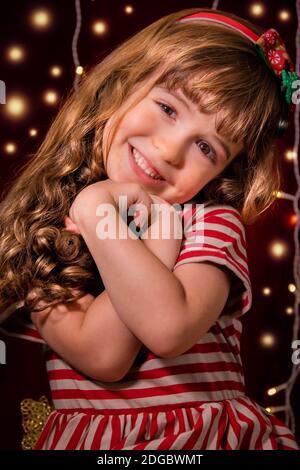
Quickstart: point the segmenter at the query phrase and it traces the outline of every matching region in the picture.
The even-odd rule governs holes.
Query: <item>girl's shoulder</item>
[[[203,221],[204,222],[213,222],[217,225],[223,225],[223,222],[226,223],[225,221],[230,221],[234,224],[238,225],[241,230],[244,230],[244,226],[242,220],[240,212],[234,207],[230,205],[226,204],[217,204],[211,201],[200,202],[195,200],[191,200],[186,203],[182,205],[182,215],[186,222],[194,223]]]

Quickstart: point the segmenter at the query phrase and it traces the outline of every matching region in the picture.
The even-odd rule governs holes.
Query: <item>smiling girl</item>
[[[47,364],[55,409],[49,417],[35,449],[298,449],[294,436],[283,423],[246,395],[240,352],[241,316],[250,310],[252,298],[244,225],[251,222],[272,203],[279,184],[278,156],[274,142],[286,127],[289,102],[284,92],[282,73],[291,73],[293,65],[276,30],[263,33],[245,20],[220,11],[191,9],[171,14],[157,21],[124,43],[93,69],[60,111],[36,157],[29,164],[1,205],[1,262],[0,303],[6,317],[15,308],[16,312],[5,324],[17,320],[20,335],[48,344]],[[143,205],[150,226],[139,236],[132,237],[130,228],[122,217],[120,199],[127,196],[128,207]],[[173,216],[175,203],[185,210],[176,213],[185,229],[180,240],[175,222],[166,238],[162,235],[160,214],[150,211],[153,201],[166,210],[164,218]],[[103,205],[112,209],[109,221],[128,236],[122,238],[106,238],[98,215]],[[159,238],[145,236],[157,226]],[[275,54],[280,59],[272,63]]]

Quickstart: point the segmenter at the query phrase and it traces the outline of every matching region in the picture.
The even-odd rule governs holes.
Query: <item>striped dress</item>
[[[71,367],[53,351],[47,350],[47,370],[55,409],[49,417],[36,445],[36,449],[157,450],[210,450],[215,449],[224,450],[247,449],[266,450],[279,449],[288,450],[299,449],[292,433],[282,422],[245,394],[244,377],[240,354],[240,339],[242,328],[240,317],[251,308],[252,299],[247,260],[245,232],[238,212],[230,206],[205,204],[181,213],[184,224],[184,233],[180,252],[174,268],[188,262],[212,262],[231,270],[232,280],[227,302],[218,319],[204,336],[190,349],[176,358],[161,358],[143,347],[131,369],[121,381],[113,383],[98,382],[90,379]],[[15,334],[34,341],[43,342],[34,326],[25,326]]]

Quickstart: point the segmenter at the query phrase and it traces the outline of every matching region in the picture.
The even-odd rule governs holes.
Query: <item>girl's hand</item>
[[[80,231],[78,227],[75,223],[69,216],[65,216],[64,220],[65,228],[69,231],[75,233],[80,234]]]
[[[96,206],[102,203],[113,203],[120,213],[125,208],[128,210],[133,205],[135,209],[135,214],[133,207],[130,211],[129,215],[134,215],[134,218],[136,225],[142,225],[147,221],[150,226],[151,210],[151,206],[152,200],[149,194],[136,183],[117,183],[107,179],[92,184],[86,187],[77,195],[70,208],[69,215],[75,224],[80,225],[78,222],[80,218],[84,219],[85,213],[90,203]],[[120,201],[119,196],[127,196],[127,200]],[[120,207],[120,204],[124,205],[124,207]]]
[[[151,208],[152,200],[149,194],[137,183],[120,183],[114,182],[109,179],[102,181],[98,183],[102,190],[104,189],[112,198],[120,213],[124,207],[120,207],[120,204],[124,204],[127,210],[131,207],[129,215],[134,215],[135,224],[138,226],[142,226],[146,221],[150,226],[151,222]],[[127,200],[120,201],[120,196],[127,197]]]

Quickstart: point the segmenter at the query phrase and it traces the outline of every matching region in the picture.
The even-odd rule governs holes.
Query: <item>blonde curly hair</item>
[[[201,22],[176,23],[177,18],[199,11],[211,11],[207,9],[186,9],[161,18],[120,45],[100,63],[93,67],[83,79],[77,91],[71,91],[37,152],[27,163],[0,205],[0,312],[13,303],[22,301],[27,312],[38,310],[37,303],[42,299],[48,306],[61,302],[72,302],[86,293],[99,294],[104,288],[94,262],[81,236],[67,231],[64,226],[64,220],[75,197],[85,186],[107,178],[104,163],[117,127],[125,113],[140,100],[157,84],[165,83],[170,88],[181,88],[188,98],[203,108],[203,112],[217,113],[216,127],[218,132],[234,142],[244,142],[244,148],[216,179],[207,184],[197,195],[198,200],[210,200],[216,203],[229,204],[239,209],[244,224],[253,222],[259,214],[271,205],[280,186],[279,160],[275,144],[276,136],[275,131],[281,107],[277,80],[258,56],[252,43],[237,32],[213,23]],[[241,18],[216,10],[247,25],[260,35],[260,30]],[[104,133],[106,122],[113,117],[113,125]],[[127,100],[135,90],[135,102]]]

